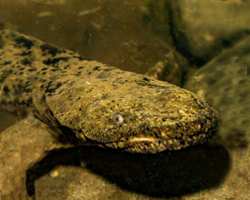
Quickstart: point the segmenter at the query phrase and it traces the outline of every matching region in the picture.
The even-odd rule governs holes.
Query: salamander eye
[[[206,106],[205,102],[200,99],[195,99],[195,100],[202,108],[206,108]]]
[[[113,119],[116,124],[118,124],[122,123],[124,119],[123,120],[123,116],[119,114],[115,114]]]

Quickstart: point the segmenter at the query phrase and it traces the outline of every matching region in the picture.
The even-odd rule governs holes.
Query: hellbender
[[[11,30],[3,29],[0,32],[0,109],[11,112],[27,109],[33,112],[36,117],[50,126],[63,130],[60,134],[65,140],[73,144],[82,145],[86,143],[136,153],[156,153],[165,150],[177,150],[190,146],[203,143],[209,139],[215,131],[217,126],[217,112],[202,98],[191,92],[166,82],[159,81],[146,76],[121,70],[81,56],[72,52],[41,41],[32,37]]]

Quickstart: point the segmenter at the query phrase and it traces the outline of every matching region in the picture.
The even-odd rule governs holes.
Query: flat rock
[[[48,149],[53,145],[54,141],[48,132],[45,131],[47,126],[43,124],[39,121],[31,116],[21,121],[15,125],[7,129],[0,134],[0,139],[1,165],[0,169],[1,177],[0,181],[2,186],[1,193],[2,200],[13,199],[29,199],[26,193],[26,187],[25,183],[26,179],[26,171],[31,163],[37,161],[44,153]]]

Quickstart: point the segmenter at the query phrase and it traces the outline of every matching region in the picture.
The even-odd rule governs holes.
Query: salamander
[[[26,109],[32,111],[36,117],[52,127],[57,127],[63,130],[61,134],[71,143],[79,145],[90,143],[99,146],[121,150],[134,153],[155,153],[167,150],[172,151],[203,143],[213,135],[217,127],[217,113],[206,100],[189,91],[166,82],[156,80],[148,76],[121,70],[81,56],[73,52],[39,40],[12,30],[2,29],[0,33],[0,109],[11,112],[20,109]]]

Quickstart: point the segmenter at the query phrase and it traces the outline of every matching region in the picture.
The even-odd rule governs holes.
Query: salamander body
[[[159,81],[146,76],[121,70],[80,56],[72,52],[43,42],[32,37],[21,34],[12,30],[2,29],[0,33],[0,109],[12,112],[19,109],[31,109],[35,115],[44,122],[53,127],[64,127],[70,132],[67,136],[72,143],[83,144],[88,142],[106,147],[137,153],[155,153],[165,150],[176,150],[205,142],[212,136],[216,129],[217,123],[217,112],[202,98],[191,92],[166,82]]]

